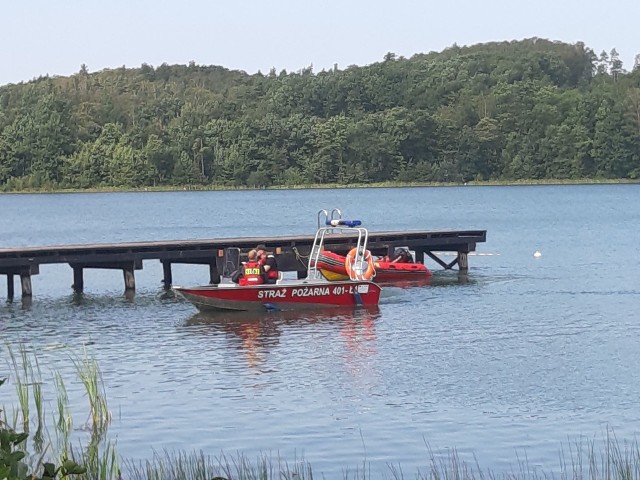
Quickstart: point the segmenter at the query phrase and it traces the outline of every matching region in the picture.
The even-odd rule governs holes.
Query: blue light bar
[[[359,220],[355,220],[335,219],[328,219],[326,220],[326,224],[327,226],[331,226],[338,227],[336,226],[356,227],[361,225],[363,223]]]

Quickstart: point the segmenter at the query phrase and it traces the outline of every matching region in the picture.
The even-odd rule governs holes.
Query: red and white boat
[[[277,285],[261,285],[241,286],[234,284],[209,285],[193,287],[174,287],[174,290],[195,305],[199,310],[235,310],[252,311],[289,310],[305,308],[314,308],[330,306],[341,307],[371,306],[378,304],[381,289],[376,283],[365,281],[343,281],[339,282],[319,281],[300,281],[293,280]]]
[[[412,282],[426,284],[430,280],[432,273],[427,266],[421,263],[397,262],[393,262],[387,259],[378,259],[372,261],[375,272],[374,278],[377,283],[392,284],[399,283]],[[349,278],[346,266],[348,262],[346,257],[337,253],[325,250],[319,254],[317,262],[317,267],[325,278],[331,281],[341,281]]]
[[[318,215],[318,228],[310,254],[306,280],[280,280],[275,284],[265,284],[242,286],[232,283],[187,287],[173,286],[173,290],[196,306],[200,311],[219,310],[253,311],[288,310],[308,308],[373,306],[378,304],[381,291],[380,286],[372,282],[368,273],[371,263],[367,248],[368,233],[359,220],[344,220],[339,209],[333,209],[330,215],[326,210],[321,210]],[[328,281],[317,268],[317,259],[322,249],[326,234],[347,234],[357,237],[355,252],[350,259],[349,270],[350,276],[341,281]]]

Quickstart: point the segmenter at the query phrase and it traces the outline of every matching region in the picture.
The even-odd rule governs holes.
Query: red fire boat
[[[201,310],[240,310],[249,311],[290,310],[302,308],[315,308],[328,306],[343,307],[369,306],[378,304],[381,288],[374,283],[365,281],[361,282],[347,281],[338,282],[318,281],[300,281],[293,280],[277,285],[264,285],[240,286],[233,284],[208,285],[195,287],[174,287],[175,290]]]
[[[368,233],[359,220],[344,220],[339,209],[333,209],[330,213],[322,209],[318,214],[318,227],[309,258],[306,280],[278,280],[276,284],[240,285],[233,283],[187,287],[174,286],[173,290],[196,306],[200,311],[217,310],[260,311],[279,310],[289,310],[305,308],[373,306],[378,304],[381,291],[380,286],[371,281],[371,259],[367,249]],[[348,275],[341,281],[329,281],[323,276],[318,268],[318,257],[323,250],[325,235],[346,234],[357,237],[357,242],[349,258]]]

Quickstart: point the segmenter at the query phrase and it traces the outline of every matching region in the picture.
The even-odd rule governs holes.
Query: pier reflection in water
[[[271,350],[278,345],[282,330],[288,327],[297,328],[319,323],[329,324],[338,329],[346,347],[346,360],[371,353],[374,349],[376,340],[375,323],[381,314],[378,306],[356,308],[330,308],[311,311],[307,310],[276,312],[217,312],[197,313],[187,320],[184,326],[188,331],[204,335],[226,335],[229,339],[243,355],[249,368],[258,370],[266,364]]]

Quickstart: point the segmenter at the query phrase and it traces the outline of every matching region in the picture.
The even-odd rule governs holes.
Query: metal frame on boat
[[[318,211],[318,226],[309,258],[306,278],[302,280],[280,280],[275,284],[263,284],[247,286],[240,286],[234,283],[188,287],[174,286],[173,290],[196,306],[200,310],[227,310],[250,311],[287,310],[306,308],[371,306],[378,305],[381,289],[377,284],[368,280],[371,276],[366,275],[371,261],[367,251],[368,231],[361,225],[361,221],[344,219],[339,209],[335,208],[331,211],[323,210]],[[317,261],[326,239],[333,235],[350,235],[355,239],[349,280],[336,282],[328,282],[317,268]]]
[[[309,264],[309,271],[313,270],[317,277],[323,277],[332,282],[350,279],[369,280],[375,278],[376,282],[391,284],[409,281],[413,282],[426,283],[432,275],[429,269],[422,263],[395,263],[382,259],[373,260],[370,253],[366,248],[368,240],[368,231],[358,225],[349,225],[348,230],[358,230],[358,238],[356,247],[346,256],[321,249],[326,233],[332,233],[336,230],[341,233],[342,212],[338,209],[334,209],[330,214],[323,210],[318,213],[318,230],[313,247],[320,244],[320,248],[312,249]],[[336,226],[321,228],[322,214],[327,224]],[[318,243],[318,235],[323,236]]]

